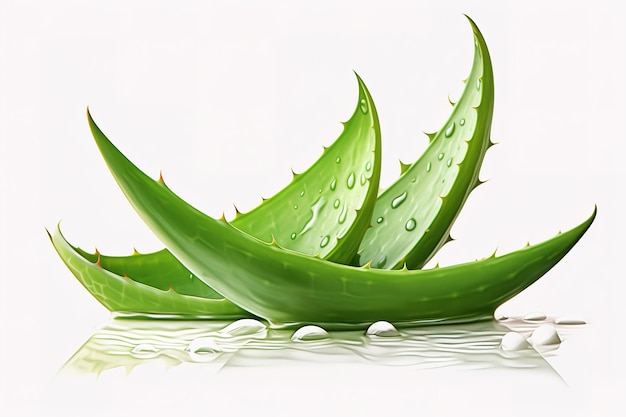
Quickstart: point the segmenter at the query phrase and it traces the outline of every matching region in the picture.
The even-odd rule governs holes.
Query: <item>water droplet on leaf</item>
[[[348,211],[347,208],[346,204],[344,204],[342,208],[342,210],[338,218],[338,220],[339,224],[343,224],[345,221],[346,220]]]
[[[416,223],[415,219],[412,218],[408,220],[405,225],[405,229],[408,231],[413,231],[416,227]]]
[[[323,237],[320,244],[320,248],[321,246],[322,248],[327,246],[330,240],[330,237],[327,235]]]
[[[407,197],[407,192],[405,191],[397,197],[393,199],[391,203],[391,207],[394,209],[398,208],[406,199]]]
[[[352,189],[354,187],[356,178],[354,172],[351,172],[347,180],[347,185],[349,189]]]
[[[368,110],[367,103],[365,99],[361,99],[360,102],[360,108],[363,113],[366,114]]]
[[[455,128],[455,123],[453,123],[446,129],[445,133],[445,137],[447,138],[451,137],[454,132]]]

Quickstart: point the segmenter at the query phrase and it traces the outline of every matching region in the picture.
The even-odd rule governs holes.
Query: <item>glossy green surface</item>
[[[381,147],[380,129],[376,110],[373,101],[361,79],[357,76],[359,87],[359,100],[353,115],[345,124],[342,134],[307,171],[296,175],[288,186],[250,212],[238,215],[231,223],[237,228],[268,243],[274,240],[283,248],[341,263],[348,263],[355,256],[358,246],[369,223],[379,188]]]
[[[346,264],[354,257],[359,243],[369,223],[380,179],[380,129],[375,106],[365,85],[357,74],[359,93],[356,107],[350,119],[343,124],[343,131],[339,137],[308,170],[301,174],[295,174],[292,182],[276,195],[263,201],[261,205],[247,213],[239,213],[231,223],[239,229],[268,243],[273,240],[284,248]],[[210,298],[220,298],[215,291],[194,276],[166,249],[152,253],[121,257],[92,254],[73,247],[64,254],[81,265],[86,259],[94,263],[99,259],[103,269],[83,268],[81,275],[64,260],[66,264],[83,285],[110,311],[153,313],[160,311],[156,303],[145,301],[155,297],[154,289],[137,286],[135,282],[164,291],[170,289],[182,295]],[[189,314],[188,300],[173,297],[168,304],[167,313]],[[108,280],[110,273],[120,277],[129,276],[130,280]],[[207,303],[204,314],[216,315]],[[174,303],[178,300],[184,300],[178,312]],[[127,291],[120,290],[125,284],[132,285]],[[116,294],[113,300],[105,294]],[[60,241],[52,239],[56,247]],[[137,295],[146,291],[149,295]]]
[[[102,304],[111,311],[117,312],[153,314],[167,314],[208,318],[232,319],[253,316],[222,297],[195,277],[191,276],[189,272],[177,262],[171,262],[167,258],[172,256],[168,251],[162,251],[154,254],[115,258],[86,253],[68,243],[57,226],[50,238],[58,254],[66,265],[84,287]],[[133,273],[134,279],[124,276],[124,272],[115,271],[121,265]],[[200,296],[189,296],[189,292]],[[171,265],[177,266],[173,271]]]
[[[403,167],[403,175],[378,197],[371,222],[371,227],[367,230],[354,263],[361,266],[370,263],[371,268],[398,269],[406,265],[410,269],[420,269],[450,237],[450,229],[471,191],[479,184],[478,175],[486,151],[491,146],[490,135],[494,101],[494,85],[491,61],[485,41],[475,24],[470,20],[474,36],[474,56],[473,65],[462,94],[445,125],[437,132],[429,135],[430,143],[423,155],[412,165]]]
[[[242,232],[224,220],[215,220],[187,204],[161,183],[149,178],[127,159],[105,136],[89,116],[90,125],[97,144],[114,177],[136,211],[173,254],[202,280],[237,305],[277,326],[313,323],[331,327],[364,327],[380,319],[399,324],[470,321],[491,317],[496,307],[520,292],[538,279],[557,263],[581,237],[595,218],[595,213],[582,224],[543,243],[525,248],[510,254],[465,264],[429,270],[382,270],[341,265],[283,249],[275,243],[266,244]]]

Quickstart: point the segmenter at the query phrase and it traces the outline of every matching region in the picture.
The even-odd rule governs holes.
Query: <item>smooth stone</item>
[[[577,318],[565,316],[564,317],[560,317],[555,320],[555,324],[560,325],[581,325],[586,324],[586,321]]]
[[[554,326],[548,324],[544,324],[535,329],[532,334],[530,339],[533,344],[539,346],[551,345],[560,344],[561,340]]]
[[[213,338],[205,337],[201,337],[193,340],[189,343],[187,350],[193,353],[214,353],[221,352],[221,350],[214,340]]]
[[[373,336],[371,335],[383,337],[399,336],[400,334],[396,328],[390,323],[386,321],[378,321],[369,326],[366,332],[367,336]]]
[[[542,321],[546,319],[546,315],[540,312],[533,312],[525,315],[523,319],[526,321]]]
[[[266,325],[259,321],[255,319],[241,319],[232,323],[219,331],[219,333],[228,334],[232,336],[236,336],[254,334],[264,330],[266,330]]]
[[[318,340],[328,338],[328,334],[326,330],[318,326],[311,325],[307,325],[300,328],[294,333],[291,339],[292,341],[307,340]]]
[[[525,338],[520,334],[516,332],[507,332],[502,338],[500,346],[502,350],[511,351],[517,351],[525,349],[529,347],[529,344]]]

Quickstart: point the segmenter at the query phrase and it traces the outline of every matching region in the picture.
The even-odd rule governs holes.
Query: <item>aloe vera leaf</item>
[[[359,99],[354,113],[344,125],[343,131],[339,137],[308,170],[300,174],[294,174],[293,180],[288,186],[254,209],[244,214],[239,214],[231,223],[241,230],[266,242],[276,241],[281,247],[336,262],[347,263],[355,256],[359,243],[368,227],[379,186],[381,159],[381,138],[377,112],[372,99],[365,85],[359,76],[355,74],[359,84]]]
[[[223,219],[215,220],[189,205],[161,183],[151,179],[130,162],[106,137],[88,114],[94,138],[115,179],[133,207],[157,236],[178,259],[201,279],[232,302],[277,326],[304,323],[336,327],[350,326],[364,327],[375,321],[384,320],[400,324],[467,321],[491,317],[496,307],[516,295],[550,270],[576,243],[592,223],[596,213],[580,225],[545,242],[499,257],[492,257],[481,261],[427,270],[383,270],[337,264],[283,249],[275,243],[267,244],[242,232]]]
[[[210,298],[224,298],[200,280],[181,264],[176,259],[170,252],[165,249],[151,253],[141,254],[137,252],[129,256],[110,256],[98,253],[89,253],[76,246],[70,244],[77,256],[81,256],[92,263],[98,263],[103,269],[120,276],[129,278],[133,281],[154,287],[164,291],[171,288],[179,294]]]
[[[475,24],[469,18],[474,35],[474,58],[472,68],[463,92],[443,127],[435,133],[429,134],[430,142],[425,152],[416,162],[409,166],[403,164],[401,177],[378,197],[371,222],[371,227],[367,230],[353,264],[362,265],[370,263],[372,268],[399,269],[405,265],[410,269],[420,269],[450,238],[450,230],[470,193],[480,183],[478,175],[486,151],[491,146],[490,131],[493,111],[494,85],[491,61],[485,41]]]
[[[143,264],[137,265],[142,273],[151,272],[151,278],[162,281],[158,283],[142,283],[114,271],[107,268],[104,257],[86,253],[68,243],[58,225],[53,233],[49,235],[51,242],[62,260],[83,286],[105,307],[111,311],[117,312],[155,314],[169,314],[207,318],[232,319],[254,316],[225,299],[203,283],[203,287],[179,285],[183,290],[178,290],[174,287],[181,273],[173,275],[172,286],[165,289],[156,288],[166,281],[163,277],[172,271],[159,271],[160,259],[156,259],[157,256],[173,256],[168,252],[162,251],[152,255],[138,257]],[[181,291],[191,292],[198,291],[198,296],[181,293]],[[133,264],[135,260],[125,259],[124,265]],[[145,275],[142,279],[149,278]]]
[[[307,171],[301,174],[294,174],[294,179],[288,186],[271,198],[265,199],[261,205],[247,213],[238,213],[232,224],[238,228],[262,240],[269,242],[273,239],[283,247],[340,262],[346,263],[355,255],[359,242],[368,226],[377,192],[380,175],[380,129],[375,106],[365,84],[357,74],[359,92],[357,105],[351,118],[345,123],[342,134]],[[172,286],[177,293],[199,297],[216,298],[215,291],[197,279],[165,249],[154,253],[133,255],[129,257],[115,257],[100,255],[100,266],[120,276],[129,276],[131,280],[164,290]],[[83,257],[96,263],[97,254],[90,254],[77,248],[73,249]],[[136,302],[132,306],[139,312],[145,312],[146,307]],[[101,279],[102,286],[110,281]],[[102,295],[92,293],[97,299]],[[126,311],[130,306],[123,303]],[[85,286],[88,290],[94,286]]]

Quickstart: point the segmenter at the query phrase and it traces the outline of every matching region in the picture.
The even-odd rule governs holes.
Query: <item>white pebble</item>
[[[390,323],[386,321],[378,321],[369,326],[366,332],[367,335],[372,336],[372,335],[384,337],[399,336],[400,334],[396,328]]]
[[[526,315],[525,315],[523,319],[526,321],[542,321],[546,319],[546,315],[540,312],[533,312]]]
[[[324,339],[328,337],[328,333],[322,328],[318,326],[311,325],[307,325],[300,328],[294,333],[291,339],[292,341],[307,340],[317,340]]]
[[[214,340],[213,338],[205,337],[200,337],[192,340],[188,346],[187,350],[192,353],[216,353],[221,351],[221,350]]]
[[[555,324],[560,325],[582,325],[587,323],[584,320],[572,317],[564,316],[565,317],[560,317],[555,320]]]
[[[527,340],[520,334],[515,332],[507,332],[503,337],[501,341],[501,346],[500,344],[501,349],[508,351],[517,351],[525,349],[529,347]]]
[[[253,319],[241,319],[232,323],[219,331],[219,332],[223,334],[227,334],[233,336],[248,335],[257,333],[261,331],[266,330],[266,325],[257,320]]]
[[[530,339],[533,344],[539,346],[551,345],[560,344],[561,340],[556,330],[553,326],[548,324],[545,324],[540,326],[534,330]]]

